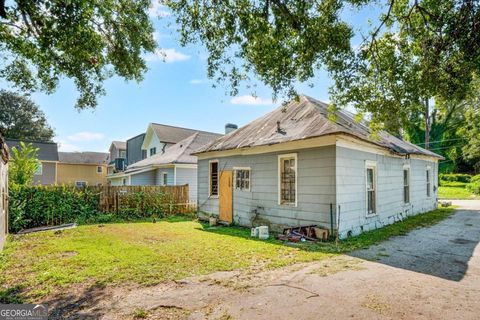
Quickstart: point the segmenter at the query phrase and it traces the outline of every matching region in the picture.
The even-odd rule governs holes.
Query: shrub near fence
[[[128,186],[114,187],[110,186],[78,188],[71,186],[38,186],[14,188],[10,190],[10,231],[15,232],[24,229],[42,226],[49,226],[75,222],[84,223],[104,222],[166,216],[178,213],[184,213],[191,212],[195,206],[189,203],[188,185],[183,186]]]

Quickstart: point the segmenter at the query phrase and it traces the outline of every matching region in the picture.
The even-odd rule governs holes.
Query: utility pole
[[[430,115],[429,104],[429,100],[427,97],[425,100],[425,149],[429,150],[430,131]]]

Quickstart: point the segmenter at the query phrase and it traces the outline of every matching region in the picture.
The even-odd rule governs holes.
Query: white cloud
[[[77,146],[69,143],[64,140],[58,140],[58,145],[59,151],[66,152],[73,152],[80,151],[80,147]]]
[[[255,97],[251,95],[241,95],[243,96],[234,97],[229,101],[233,104],[242,105],[269,105],[273,103],[271,99],[266,99],[258,97]]]
[[[84,131],[86,132],[79,132],[74,134],[67,137],[67,140],[72,141],[82,141],[80,142],[90,141],[101,140],[105,138],[104,134],[100,133],[90,132]]]
[[[198,79],[192,79],[191,81],[190,79],[190,84],[192,84],[197,85],[195,84],[200,84],[204,83],[204,80]]]
[[[167,17],[171,15],[171,13],[172,12],[168,11],[168,8],[160,3],[160,0],[153,0],[149,9],[149,15],[152,17]]]
[[[191,58],[190,56],[177,51],[173,48],[169,48],[171,49],[156,49],[154,53],[150,54],[145,57],[145,60],[150,61],[163,61],[167,63],[171,63],[176,62],[183,61],[187,60]]]

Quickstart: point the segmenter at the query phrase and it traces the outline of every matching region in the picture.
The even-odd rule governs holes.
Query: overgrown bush
[[[480,174],[471,178],[471,179],[470,183],[466,185],[467,190],[475,194],[480,195]]]
[[[441,181],[456,182],[469,183],[472,177],[471,175],[467,174],[439,174],[439,180]]]
[[[11,232],[17,232],[23,229],[41,226],[49,226],[75,222],[80,220],[85,221],[97,215],[100,194],[89,189],[78,189],[74,187],[64,186],[54,188],[41,186],[30,187],[26,186],[19,186],[10,189],[9,220],[9,228]]]
[[[118,207],[111,212],[103,212],[111,209],[100,209],[101,193],[102,189],[96,188],[84,188],[80,189],[73,186],[15,186],[10,189],[9,229],[12,233],[25,229],[43,226],[52,226],[76,222],[80,224],[93,223],[102,223],[126,221],[149,218],[161,218],[181,212],[187,216],[192,212],[186,212],[185,206],[175,204],[175,200],[173,194],[158,192],[158,190],[151,191],[147,189],[133,192],[119,193],[117,199]]]

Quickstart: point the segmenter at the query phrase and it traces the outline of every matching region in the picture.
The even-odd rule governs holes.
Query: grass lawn
[[[10,237],[0,257],[0,302],[12,301],[38,301],[47,295],[61,293],[80,283],[90,285],[106,284],[113,285],[124,284],[151,285],[168,280],[173,280],[225,270],[247,269],[253,266],[261,266],[266,269],[327,258],[337,254],[372,245],[395,235],[403,234],[416,227],[430,225],[440,221],[452,213],[453,209],[439,209],[428,213],[412,217],[384,228],[365,233],[357,237],[342,241],[337,245],[333,243],[308,244],[288,246],[277,240],[262,241],[250,238],[250,230],[237,227],[210,227],[198,222],[179,218],[165,220],[155,223],[150,222],[80,226],[76,228],[57,232],[51,231],[20,236]]]
[[[456,183],[461,185],[450,186],[440,186],[438,189],[438,197],[441,199],[448,199],[469,200],[480,199],[480,196],[476,196],[469,191],[465,188],[465,184],[458,183]]]

